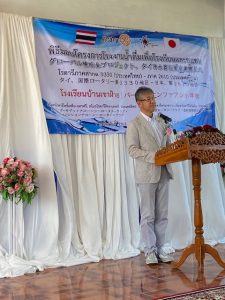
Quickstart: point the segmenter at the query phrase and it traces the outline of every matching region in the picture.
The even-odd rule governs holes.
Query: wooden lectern
[[[198,267],[202,268],[204,264],[205,253],[210,254],[217,262],[221,266],[225,269],[225,262],[222,261],[217,250],[209,245],[204,243],[203,230],[203,222],[201,202],[201,164],[209,163],[224,162],[225,160],[225,136],[219,132],[201,132],[200,134],[192,138],[184,138],[175,142],[160,150],[156,154],[155,161],[157,165],[163,165],[188,159],[192,159],[192,175],[194,195],[194,214],[195,236],[195,243],[189,246],[184,249],[179,260],[172,263],[172,267],[177,268],[181,266],[190,254],[194,253],[198,263]]]

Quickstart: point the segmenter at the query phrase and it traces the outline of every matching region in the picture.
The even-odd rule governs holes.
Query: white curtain
[[[167,231],[167,238],[170,245],[177,249],[182,248],[192,242],[194,237],[193,218],[193,204],[194,204],[191,179],[191,167],[190,162],[186,161],[181,163],[172,164],[175,175],[174,179],[170,184],[169,218],[169,223]],[[220,242],[225,242],[225,194],[223,178],[222,178],[219,164],[208,164],[202,166],[202,191],[201,195],[202,199],[202,204],[204,228],[204,236],[207,243],[214,245]],[[209,38],[209,50],[210,50],[214,81],[216,114],[216,126],[225,133],[225,121],[224,117],[225,105],[225,88],[224,84],[225,80],[225,40],[221,38]]]
[[[54,260],[58,257],[58,210],[56,193],[53,174],[51,147],[50,141],[47,130],[41,99],[35,59],[34,37],[31,18],[21,17],[0,13],[0,77],[0,139],[1,143],[0,150],[0,158],[2,159],[8,155],[17,156],[18,158],[30,161],[37,168],[38,174],[38,195],[31,206],[24,206],[21,204],[15,207],[10,201],[7,203],[0,199],[0,243],[1,247],[0,268],[0,277],[18,275],[34,271],[37,263],[42,270],[44,262]]]
[[[48,135],[41,99],[35,60],[32,19],[0,13],[0,70],[1,74],[0,87],[0,159],[10,154],[29,161],[38,169],[38,195],[30,206],[14,205],[0,201],[0,277],[15,276],[47,267],[78,264],[108,258],[117,259],[139,255],[139,198],[134,179],[134,161],[128,157],[124,135],[52,135]],[[190,162],[173,163],[175,178],[170,185],[169,216],[169,224],[167,232],[167,246],[178,249],[185,247],[193,241],[193,199]],[[224,208],[225,202],[224,187],[218,165],[209,164],[202,167],[202,196],[205,234],[206,240],[214,244],[225,238],[225,225]],[[219,74],[215,67],[217,58],[224,59],[224,55],[212,51],[214,73]],[[217,116],[223,109],[222,95],[217,102]],[[220,40],[211,41],[220,49],[224,48]],[[214,76],[222,85],[222,75]],[[225,129],[221,121],[218,127]],[[218,63],[218,69],[223,64]]]
[[[57,191],[59,207],[59,241],[62,252],[61,258],[68,260],[68,256],[72,253],[78,253],[80,258],[86,255],[95,259],[108,258],[123,258],[133,256],[139,254],[138,246],[139,240],[138,211],[138,202],[136,194],[136,188],[133,180],[133,176],[126,176],[128,167],[124,153],[124,141],[122,135],[95,135],[91,136],[83,135],[52,135],[51,138],[57,185]],[[71,255],[70,261],[74,260]]]
[[[216,103],[216,120],[218,128],[225,132],[225,120],[224,116],[225,108],[225,84],[224,86],[225,78],[225,39],[219,38],[210,38],[209,41],[211,56],[214,79],[214,84]]]

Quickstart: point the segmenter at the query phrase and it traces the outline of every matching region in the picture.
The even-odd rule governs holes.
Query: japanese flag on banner
[[[178,49],[180,46],[180,40],[176,38],[165,38],[164,36],[164,44],[166,49],[170,49],[170,50],[174,49]]]

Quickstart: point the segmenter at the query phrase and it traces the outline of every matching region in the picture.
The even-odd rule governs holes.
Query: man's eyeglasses
[[[137,101],[144,101],[151,102],[155,102],[156,101],[156,97],[155,96],[151,96],[153,97],[149,97],[144,99],[140,99]]]

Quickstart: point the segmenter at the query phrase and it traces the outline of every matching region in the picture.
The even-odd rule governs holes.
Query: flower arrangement
[[[218,129],[214,127],[213,127],[210,125],[206,124],[206,125],[194,127],[192,129],[184,131],[183,133],[184,137],[191,138],[195,137],[200,134],[208,132],[218,132],[222,134],[222,132]]]
[[[205,125],[193,127],[190,129],[185,131],[181,131],[177,132],[175,129],[171,129],[171,127],[167,128],[166,133],[166,135],[170,136],[171,135],[174,133],[175,137],[175,140],[179,140],[185,138],[193,138],[199,135],[200,134],[210,132],[217,132],[223,135],[223,134],[220,130],[207,124]]]
[[[192,128],[189,130],[178,132],[176,132],[175,140],[180,140],[184,138],[188,138],[190,139],[195,137],[203,133],[212,132],[217,132],[221,134],[222,135],[224,135],[220,130],[207,124],[202,126],[197,126]],[[225,176],[225,163],[222,163],[220,164],[222,175]],[[170,130],[169,129],[167,133],[168,135],[172,134],[172,131]]]
[[[35,180],[37,176],[37,172],[36,171],[29,162],[18,159],[15,156],[14,158],[10,157],[5,157],[3,161],[0,166],[0,193],[4,200],[11,200],[15,199],[17,204],[21,201],[26,203],[31,204],[32,200],[35,196],[37,192],[37,188],[38,188],[35,184]]]

